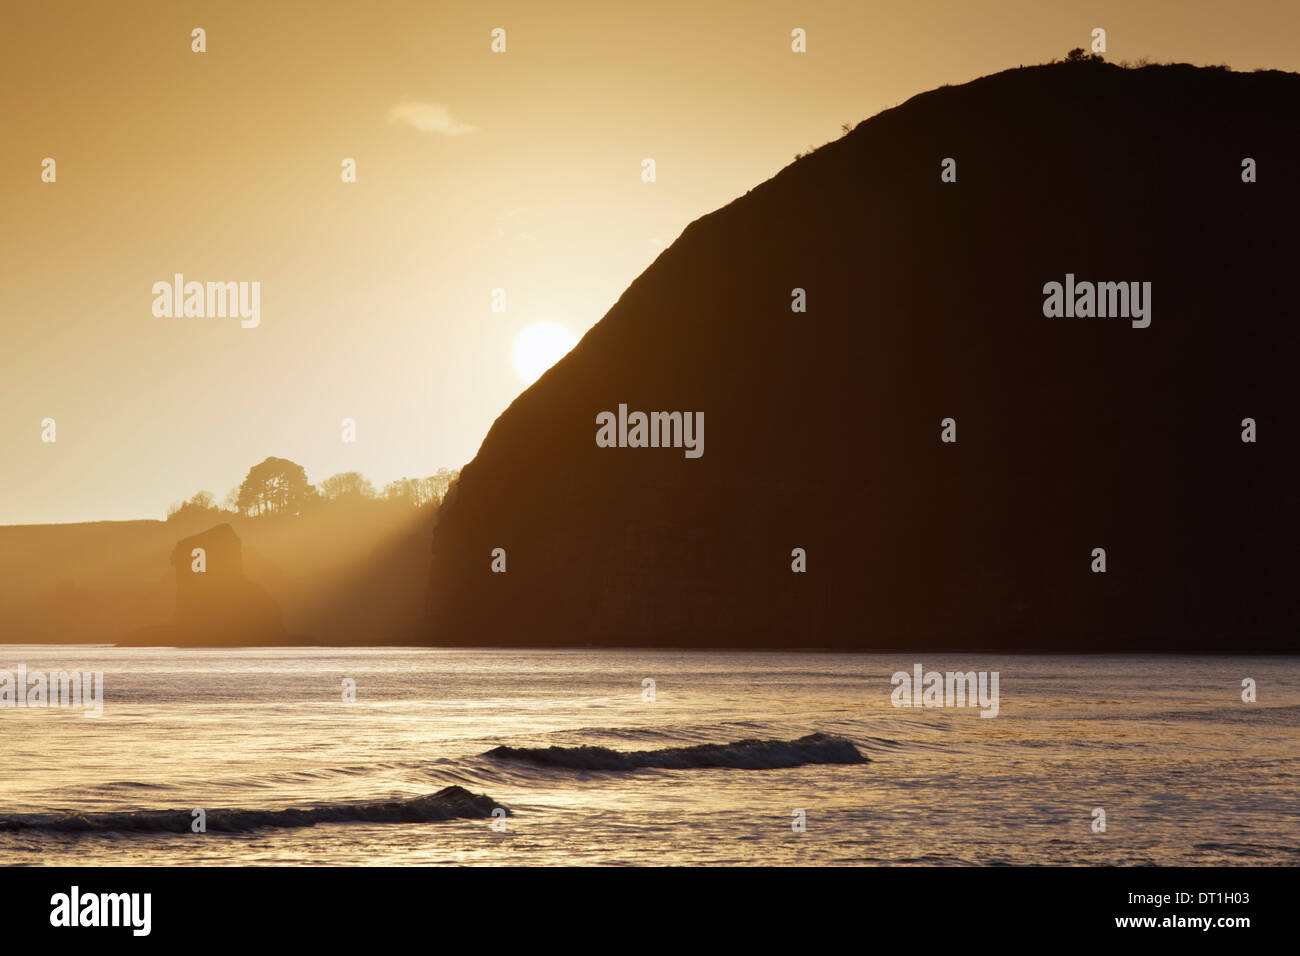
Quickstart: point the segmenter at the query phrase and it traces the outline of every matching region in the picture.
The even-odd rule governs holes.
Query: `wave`
[[[815,733],[791,741],[749,739],[723,744],[711,744],[641,751],[618,751],[596,746],[531,748],[499,746],[485,753],[484,757],[513,761],[527,761],[544,766],[578,770],[599,770],[622,771],[650,768],[663,769],[729,768],[740,769],[767,769],[790,768],[810,764],[860,764],[870,762],[849,740],[820,733]]]
[[[206,829],[210,832],[243,833],[265,828],[300,828],[322,823],[428,823],[458,818],[487,819],[499,808],[508,817],[511,812],[486,795],[473,793],[460,786],[450,786],[432,794],[392,801],[371,803],[334,803],[303,809],[264,810],[260,809],[215,809],[206,811]],[[32,814],[0,817],[0,832],[36,830],[69,833],[189,833],[195,818],[190,810],[159,810],[75,813],[66,815]]]

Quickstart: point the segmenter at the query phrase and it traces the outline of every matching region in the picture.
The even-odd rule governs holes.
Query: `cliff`
[[[1295,650],[1299,616],[1292,596],[1299,511],[1295,475],[1297,319],[1293,281],[1300,194],[1300,75],[1172,66],[1128,70],[1104,64],[1061,64],[1016,70],[924,94],[875,117],[685,230],[571,352],[497,419],[435,528],[423,641],[451,645],[634,645],[1201,651]],[[703,412],[705,449],[598,447],[597,415],[628,410]],[[1133,282],[1148,316],[1049,315],[1047,283]],[[1258,182],[1242,182],[1243,158],[1255,160]],[[943,159],[955,159],[956,182],[940,181]],[[807,312],[792,312],[793,289],[806,290]],[[941,421],[954,419],[956,442],[941,442]],[[794,548],[806,551],[807,572],[792,572]],[[492,572],[494,548],[505,549],[506,573]],[[1256,421],[1257,441],[1242,442],[1244,418]],[[1096,548],[1105,549],[1106,572],[1094,572]]]

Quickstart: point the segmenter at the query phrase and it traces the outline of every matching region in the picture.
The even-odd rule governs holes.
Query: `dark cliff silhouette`
[[[1294,459],[1299,331],[1294,282],[1300,187],[1300,75],[1170,66],[1134,70],[1086,62],[1021,69],[926,93],[877,116],[686,229],[575,348],[500,416],[441,510],[421,639],[434,644],[742,646],[1204,651],[1295,650],[1299,617],[1294,594],[1300,506]],[[596,414],[628,409],[704,412],[705,454],[692,461],[680,449],[596,447]],[[1045,318],[1044,283],[1081,280],[1152,282],[1150,328],[1134,328],[1127,318]],[[940,442],[940,420],[955,418],[957,443]],[[792,548],[806,549],[807,573],[792,573]],[[806,289],[807,313],[791,312],[792,289]],[[1242,443],[1242,419],[1257,420],[1258,441]],[[956,159],[956,183],[941,182],[941,160]],[[492,549],[505,549],[507,573],[492,573]],[[1093,548],[1106,549],[1106,573],[1092,573]],[[1258,182],[1242,182],[1244,158],[1257,162]]]

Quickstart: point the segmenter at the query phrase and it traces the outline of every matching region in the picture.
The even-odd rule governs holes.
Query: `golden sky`
[[[525,385],[511,362],[512,344],[523,329],[550,321],[581,337],[688,222],[736,197],[853,123],[933,87],[1060,56],[1105,27],[1108,57],[1300,70],[1300,5],[1293,2],[1045,2],[626,2],[277,2],[266,0],[4,3],[0,19],[0,450],[0,524],[161,517],[169,503],[208,488],[220,498],[257,462],[272,454],[302,463],[312,481],[358,469],[378,484],[468,462],[491,424]],[[178,273],[188,280],[261,282],[260,326],[244,330],[237,319],[154,317],[152,286]],[[793,28],[807,30],[807,54],[790,52]],[[491,53],[491,30],[506,29],[506,53]],[[356,419],[357,442],[341,441],[341,419]],[[356,159],[357,182],[340,181],[343,158]],[[43,418],[57,421],[57,442],[41,442]],[[206,53],[191,52],[193,28],[206,29]],[[56,159],[57,182],[40,181],[44,158]],[[655,159],[657,182],[642,182],[641,160]],[[492,289],[506,289],[506,312],[492,312]],[[1090,135],[1105,135],[1103,118],[1089,118]],[[1082,120],[1057,116],[1064,136]]]

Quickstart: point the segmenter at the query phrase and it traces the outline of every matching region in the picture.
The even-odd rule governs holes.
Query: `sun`
[[[531,385],[547,370],[572,349],[577,342],[575,335],[565,326],[555,322],[543,321],[531,325],[522,330],[515,338],[512,346],[511,359],[514,369],[526,385]]]

